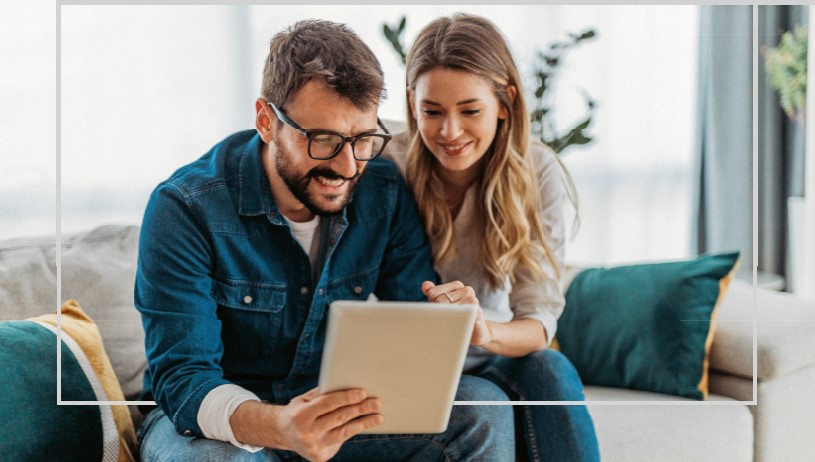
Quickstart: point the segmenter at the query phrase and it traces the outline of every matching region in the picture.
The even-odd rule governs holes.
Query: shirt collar
[[[238,200],[239,205],[238,214],[247,216],[267,215],[272,222],[278,224],[282,223],[282,218],[272,196],[270,186],[262,161],[262,151],[263,141],[257,133],[244,145],[239,165]]]

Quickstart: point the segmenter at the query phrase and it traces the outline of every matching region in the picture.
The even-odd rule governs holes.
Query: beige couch
[[[760,289],[756,292],[748,285],[733,283],[720,309],[711,353],[710,397],[707,403],[642,391],[586,386],[587,399],[600,403],[590,407],[599,436],[603,461],[789,461],[815,460],[815,399],[811,396],[815,381],[815,302]],[[74,297],[99,327],[106,350],[127,399],[137,399],[145,363],[141,322],[133,304],[133,289],[137,252],[138,228],[133,226],[106,226],[84,233],[62,237],[60,301]],[[0,320],[22,319],[55,310],[58,303],[56,284],[55,239],[50,237],[0,240]],[[754,318],[758,319],[757,328],[758,378],[757,405],[749,405],[754,396],[752,376]],[[635,401],[669,401],[678,405],[630,404]],[[608,401],[626,401],[625,405],[608,405]],[[141,418],[135,408],[131,408],[137,421]],[[754,296],[759,312],[754,316]]]

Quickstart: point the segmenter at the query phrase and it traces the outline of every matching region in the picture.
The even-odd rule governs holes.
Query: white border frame
[[[758,213],[758,141],[758,8],[758,4],[752,4],[753,34],[752,58],[753,66],[753,199],[753,259],[752,264],[753,286],[753,369],[752,373],[753,389],[753,399],[749,401],[611,401],[606,400],[590,401],[455,401],[454,405],[583,405],[594,406],[621,405],[708,406],[758,405],[757,376],[758,350],[757,345],[758,319],[757,294],[758,224],[757,219]],[[56,271],[57,289],[56,294],[57,332],[57,405],[156,405],[155,401],[63,401],[61,394],[61,348],[62,340],[61,317],[61,249],[62,245],[61,226],[61,6],[66,5],[86,4],[86,2],[56,0]],[[210,5],[225,3],[221,2],[198,1],[184,4]],[[134,2],[105,2],[114,5],[128,5]],[[231,4],[248,4],[251,2],[224,2]]]

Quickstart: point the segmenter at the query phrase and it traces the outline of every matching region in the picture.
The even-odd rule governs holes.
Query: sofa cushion
[[[675,396],[635,390],[627,390],[594,386],[587,386],[585,392],[589,411],[595,424],[602,460],[606,462],[648,462],[664,460],[687,461],[753,461],[754,422],[749,405],[724,397],[711,394],[709,401],[701,402]],[[673,402],[676,404],[648,404],[647,401]],[[607,403],[610,401],[623,401],[619,405]],[[605,404],[591,404],[598,401],[605,401]]]
[[[133,424],[127,407],[122,405],[105,405],[98,402],[123,401],[124,397],[104,349],[98,329],[73,299],[61,306],[61,361],[58,366],[56,350],[57,338],[57,314],[49,314],[30,319],[0,322],[0,390],[0,415],[7,417],[0,420],[0,432],[3,436],[3,458],[9,460],[84,460],[128,461],[135,460],[136,442]],[[60,405],[56,404],[58,396],[64,402]]]
[[[146,365],[141,320],[132,300],[137,258],[138,226],[108,225],[86,232],[62,236],[60,301],[72,298],[80,301],[84,310],[97,324],[119,382],[128,401],[138,399],[142,386],[142,378]],[[55,237],[13,239],[0,242],[0,320],[24,319],[57,309],[57,283]]]
[[[713,255],[705,255],[693,260],[589,269],[583,271],[573,279],[566,294],[566,306],[560,319],[557,339],[561,350],[574,364],[585,383],[652,391],[703,400],[707,393],[708,355],[713,336],[713,322],[715,309],[732,278],[739,254],[735,252]]]

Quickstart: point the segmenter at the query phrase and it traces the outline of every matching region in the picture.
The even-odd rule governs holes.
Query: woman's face
[[[490,147],[496,134],[498,120],[507,118],[507,111],[495,95],[491,84],[484,79],[474,74],[462,71],[442,68],[436,68],[421,75],[416,79],[414,90],[410,92],[411,113],[417,122],[418,129],[424,143],[437,160],[443,169],[454,171],[476,170],[478,164]]]

